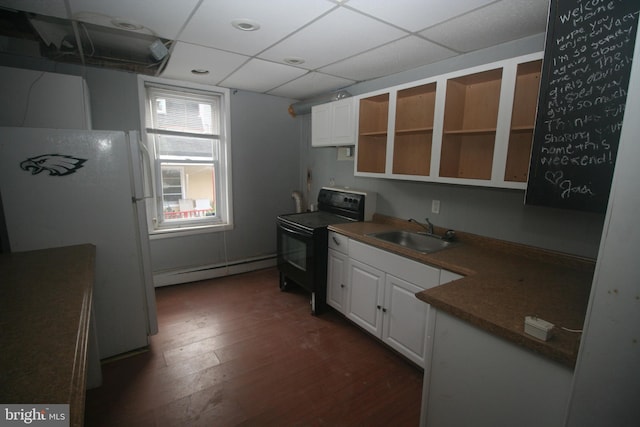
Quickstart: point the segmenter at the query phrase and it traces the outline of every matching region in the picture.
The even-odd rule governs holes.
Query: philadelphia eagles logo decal
[[[31,172],[32,175],[38,174],[44,171],[48,172],[51,176],[63,176],[75,173],[88,159],[81,159],[66,155],[54,154],[47,154],[30,158],[20,163],[20,166],[23,170]]]

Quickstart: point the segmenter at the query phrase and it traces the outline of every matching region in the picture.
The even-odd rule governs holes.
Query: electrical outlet
[[[337,147],[337,160],[340,161],[350,160],[352,161],[354,160],[353,155],[353,148],[351,147]]]
[[[541,340],[546,341],[550,339],[554,324],[539,318],[535,316],[526,316],[524,326],[524,332],[537,338]]]
[[[439,214],[440,210],[440,201],[438,200],[433,200],[432,203],[432,213],[437,214]]]

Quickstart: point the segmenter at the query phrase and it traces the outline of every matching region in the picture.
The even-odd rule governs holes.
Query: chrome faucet
[[[415,223],[421,226],[425,231],[424,233],[429,236],[435,237],[447,241],[453,241],[456,239],[456,235],[455,231],[450,229],[445,232],[444,236],[439,236],[434,233],[434,225],[430,222],[428,218],[425,218],[426,224],[421,223],[412,218],[407,221]]]
[[[431,235],[435,234],[434,233],[434,227],[432,223],[431,224],[428,218],[425,218],[426,224],[427,224],[428,232]]]
[[[415,223],[419,225],[425,229],[427,234],[432,235],[434,235],[434,228],[432,223],[430,223],[429,219],[425,217],[426,223],[427,224],[423,224],[419,222],[412,218],[411,218],[407,221]]]

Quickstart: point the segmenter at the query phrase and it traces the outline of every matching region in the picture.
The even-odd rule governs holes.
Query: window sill
[[[176,238],[200,234],[221,232],[233,229],[233,224],[225,223],[227,224],[221,224],[197,226],[190,227],[170,228],[155,230],[149,232],[149,239],[154,240],[170,238]]]

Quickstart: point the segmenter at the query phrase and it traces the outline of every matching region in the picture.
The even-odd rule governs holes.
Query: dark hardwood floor
[[[278,274],[275,268],[223,278],[156,289],[160,333],[152,337],[149,350],[103,364],[103,386],[87,392],[85,423],[86,427],[151,426],[418,426],[422,381],[422,372],[332,311],[316,316],[310,315],[309,296],[301,290],[279,291]]]

